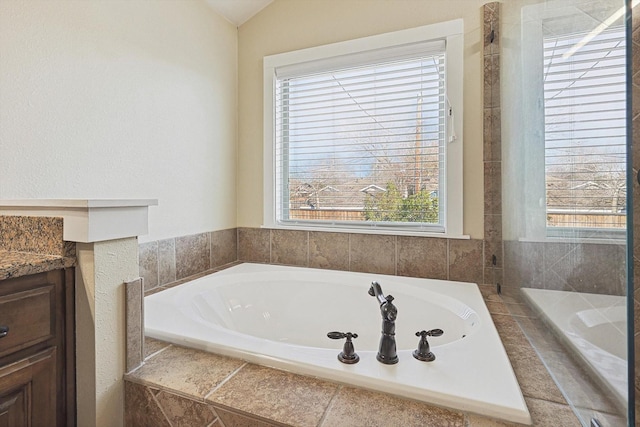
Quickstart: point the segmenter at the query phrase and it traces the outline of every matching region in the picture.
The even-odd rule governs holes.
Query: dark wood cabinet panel
[[[57,420],[56,387],[56,348],[50,348],[30,357],[0,368],[0,426],[15,427],[27,427],[48,426],[52,425],[52,420]]]
[[[0,326],[5,327],[6,335],[0,339],[0,356],[15,352],[24,348],[52,339],[55,335],[55,311],[51,311],[55,304],[55,284],[43,283],[43,286],[21,292],[0,296]]]
[[[29,392],[30,391],[28,387],[24,387],[5,395],[0,395],[0,427],[28,426],[30,421],[28,412]]]
[[[75,384],[74,269],[64,269],[0,281],[0,327],[6,327],[6,335],[0,338],[0,426],[62,427],[75,425]],[[29,423],[23,425],[25,418]]]

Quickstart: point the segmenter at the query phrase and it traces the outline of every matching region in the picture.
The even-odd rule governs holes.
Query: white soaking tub
[[[627,340],[627,329],[626,297],[619,296],[541,289],[522,288],[523,294],[551,326],[555,330],[556,334],[601,383],[610,390],[623,408],[627,408],[628,400]]]
[[[472,412],[509,421],[530,424],[530,416],[503,346],[477,286],[471,283],[246,263],[198,279],[145,298],[145,334],[150,337],[246,360],[255,363],[389,393],[459,410]],[[379,282],[385,295],[393,294],[398,311],[395,333],[399,363],[386,366],[376,360],[382,322],[378,300],[367,293],[372,281]],[[331,331],[358,333],[358,338],[353,340],[360,362],[349,365],[337,361],[344,340],[330,340],[326,334]],[[443,336],[428,338],[436,361],[423,363],[411,355],[419,341],[416,331],[443,328]]]

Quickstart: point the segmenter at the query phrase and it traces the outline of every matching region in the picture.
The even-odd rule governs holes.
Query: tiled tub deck
[[[174,345],[147,338],[145,364],[126,375],[125,406],[125,425],[130,426],[249,427],[284,426],[379,426],[383,427],[440,426],[480,427],[516,425],[501,422],[469,413],[458,412],[388,395],[247,363],[243,361]],[[525,308],[506,297],[496,296],[492,286],[480,286],[519,381],[535,426],[579,426],[580,424],[515,320],[509,313],[525,312]],[[576,371],[570,375],[579,376],[584,375]]]

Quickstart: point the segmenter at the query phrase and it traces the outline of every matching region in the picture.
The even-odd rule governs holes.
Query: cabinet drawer
[[[32,289],[0,296],[0,327],[5,327],[9,330],[0,340],[0,357],[48,340],[55,336],[55,288],[53,284],[49,284]]]

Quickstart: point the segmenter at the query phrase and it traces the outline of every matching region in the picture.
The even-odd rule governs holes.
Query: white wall
[[[463,18],[465,27],[464,54],[464,232],[474,238],[483,238],[484,186],[483,154],[482,53],[482,7],[488,0],[308,0],[276,0],[239,28],[238,43],[239,82],[238,187],[238,225],[255,227],[262,224],[262,73],[262,58],[268,55],[456,19]]]
[[[150,208],[150,234],[140,240],[146,241],[236,226],[237,40],[237,29],[210,9],[203,0],[164,0],[17,1],[1,0],[0,5],[0,199],[25,198],[158,198],[159,206]]]

